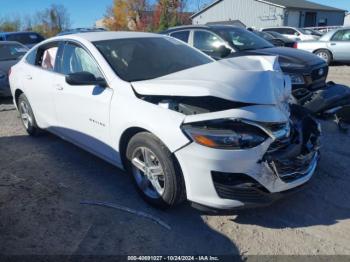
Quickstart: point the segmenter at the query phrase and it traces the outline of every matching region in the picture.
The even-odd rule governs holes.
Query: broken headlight
[[[288,74],[291,80],[291,83],[294,85],[301,85],[305,84],[304,76],[299,74]]]
[[[267,134],[258,127],[240,122],[229,120],[224,120],[218,121],[203,122],[199,123],[190,125],[186,125],[182,127],[185,134],[193,141],[197,143],[211,148],[232,150],[253,148],[261,144],[268,138]]]

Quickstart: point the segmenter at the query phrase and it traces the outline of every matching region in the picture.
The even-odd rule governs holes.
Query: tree
[[[9,19],[10,18],[4,18],[0,19],[0,31],[6,32],[19,31],[21,28],[21,22],[20,18],[17,17]]]
[[[147,25],[145,19],[144,14],[148,9],[149,5],[147,0],[114,0],[113,6],[108,8],[105,17],[105,26],[111,30],[129,30],[146,31]]]
[[[158,0],[158,4],[156,6],[155,15],[155,19],[159,18],[159,22],[155,21],[155,24],[158,24],[157,29],[158,31],[162,31],[168,28],[169,27],[178,25],[182,24],[183,18],[182,14],[186,6],[187,2],[186,0]]]
[[[66,8],[62,5],[57,5],[53,4],[48,8],[43,11],[38,11],[31,22],[33,30],[36,30],[48,37],[53,36],[62,31],[69,29],[70,25],[70,17]]]

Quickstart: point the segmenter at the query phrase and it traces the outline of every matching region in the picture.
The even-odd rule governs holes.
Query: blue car
[[[0,41],[15,41],[20,43],[30,48],[44,40],[44,37],[39,34],[35,32],[0,32]]]

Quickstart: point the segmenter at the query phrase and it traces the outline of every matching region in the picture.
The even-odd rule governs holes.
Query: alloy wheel
[[[29,107],[25,101],[21,101],[19,109],[20,111],[22,121],[26,129],[28,129],[32,123],[32,118],[30,114]]]
[[[318,51],[317,56],[318,56],[323,59],[323,60],[328,61],[329,57],[329,55],[325,52],[321,52],[323,51],[319,52]]]
[[[133,152],[131,161],[132,165],[132,172],[138,186],[147,196],[151,198],[156,199],[163,195],[165,186],[165,178],[163,169],[158,158],[149,148],[143,147],[138,147]]]

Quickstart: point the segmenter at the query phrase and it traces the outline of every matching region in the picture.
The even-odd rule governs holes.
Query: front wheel
[[[20,115],[22,123],[24,127],[29,135],[34,136],[38,135],[40,131],[40,129],[37,125],[36,120],[34,116],[33,111],[27,98],[24,94],[21,94],[18,99],[18,108]]]
[[[168,208],[179,204],[185,200],[185,187],[183,177],[176,161],[171,153],[159,139],[150,133],[146,132],[142,132],[135,135],[130,141],[127,148],[128,169],[132,176],[138,191],[145,200],[152,205],[161,208]]]

